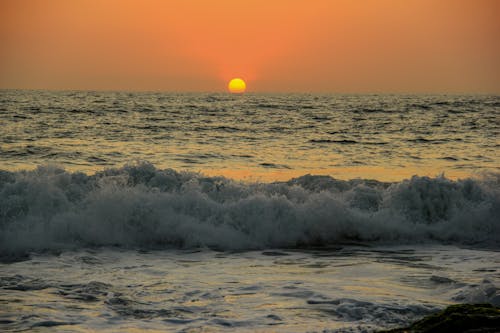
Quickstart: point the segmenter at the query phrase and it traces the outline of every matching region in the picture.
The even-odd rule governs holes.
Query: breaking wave
[[[58,250],[96,246],[116,246],[150,248],[187,248],[204,247],[227,250],[239,250],[286,247],[328,246],[347,242],[410,243],[432,242],[500,247],[500,174],[489,175],[483,179],[450,180],[443,177],[432,178],[415,176],[409,180],[393,183],[357,179],[344,181],[325,176],[306,175],[286,182],[248,184],[221,177],[207,177],[200,174],[156,169],[152,164],[142,162],[89,175],[81,173],[72,173],[53,166],[42,166],[32,171],[0,171],[0,254],[4,256],[42,250]]]

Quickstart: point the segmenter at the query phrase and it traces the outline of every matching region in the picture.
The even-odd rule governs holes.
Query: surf
[[[110,168],[90,175],[78,172],[70,172],[58,167],[47,165],[32,170],[0,171],[0,255],[5,256],[33,251],[53,250],[62,251],[69,249],[100,246],[155,248],[206,248],[224,250],[244,250],[274,248],[295,248],[315,246],[330,246],[347,242],[358,242],[378,244],[438,243],[443,244],[460,244],[498,248],[500,244],[500,175],[492,174],[484,179],[451,180],[444,177],[414,177],[398,182],[383,182],[363,179],[341,180],[326,176],[305,175],[285,182],[252,183],[237,181],[222,177],[210,177],[197,173],[158,168],[146,161],[117,168]]]

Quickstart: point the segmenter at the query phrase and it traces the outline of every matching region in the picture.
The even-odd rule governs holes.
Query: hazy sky
[[[18,88],[195,91],[225,91],[228,79],[241,76],[247,83],[249,91],[364,92],[487,92],[500,93],[500,0],[256,0],[247,1],[219,0],[0,0],[0,88]]]

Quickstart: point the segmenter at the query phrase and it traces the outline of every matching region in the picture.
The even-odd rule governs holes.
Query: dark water
[[[1,91],[0,109],[0,331],[128,332],[147,331],[200,332],[365,332],[407,324],[448,304],[459,302],[488,302],[500,305],[500,194],[499,153],[500,103],[499,96],[260,95]]]
[[[372,332],[379,329],[401,326],[434,312],[448,304],[457,302],[480,303],[491,302],[500,306],[500,277],[498,252],[456,248],[452,246],[433,246],[365,247],[347,246],[341,249],[282,250],[238,252],[190,251],[138,251],[118,249],[92,249],[63,252],[59,255],[34,254],[30,260],[11,264],[0,264],[0,327],[1,331],[70,332],[266,332],[270,333],[309,332]]]

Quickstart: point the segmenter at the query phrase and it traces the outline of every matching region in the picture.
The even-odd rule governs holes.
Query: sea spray
[[[500,243],[500,193],[498,175],[492,175],[487,179],[469,179],[453,181],[443,177],[414,177],[400,182],[390,183],[359,179],[344,181],[325,176],[306,175],[286,182],[262,183],[244,183],[221,177],[207,177],[199,173],[179,172],[171,169],[159,170],[146,161],[117,168],[112,168],[90,175],[69,172],[55,166],[41,166],[31,171],[0,171],[0,251],[3,256],[29,251],[46,250],[60,250],[92,246],[113,246],[155,248],[189,248],[204,247],[226,250],[242,250],[281,247],[328,246],[350,241],[388,243],[392,244],[434,242],[498,247]]]

